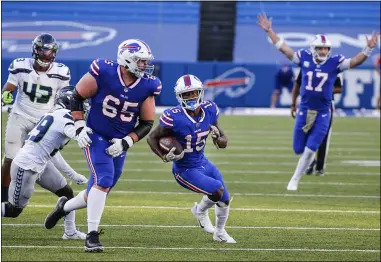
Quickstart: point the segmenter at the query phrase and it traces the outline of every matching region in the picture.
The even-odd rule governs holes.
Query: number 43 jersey
[[[134,83],[126,87],[122,78],[120,66],[116,62],[102,59],[98,59],[93,61],[89,68],[89,72],[96,80],[98,89],[94,97],[91,98],[91,107],[87,117],[87,126],[91,128],[97,134],[108,140],[115,138],[124,138],[128,133],[132,132],[137,122],[142,104],[150,96],[156,96],[160,94],[162,86],[161,81],[157,77],[146,74],[141,78],[136,79]]]
[[[63,64],[53,62],[50,67],[46,72],[36,72],[33,67],[34,59],[30,58],[18,58],[13,61],[9,67],[9,76],[7,82],[17,86],[17,95],[12,110],[12,112],[16,113],[36,123],[40,119],[42,115],[49,111],[53,105],[55,95],[59,89],[69,85],[70,77],[70,72],[68,67]]]
[[[20,167],[26,170],[31,170],[38,173],[42,172],[46,165],[46,164],[57,151],[62,149],[64,145],[68,143],[70,139],[75,137],[74,122],[70,111],[66,109],[57,109],[54,111],[46,114],[42,117],[34,128],[29,133],[26,139],[25,145],[21,148],[13,161]]]
[[[175,168],[190,168],[202,166],[203,161],[206,160],[204,153],[204,149],[206,144],[206,140],[210,132],[210,125],[214,125],[218,119],[219,115],[219,110],[216,104],[210,101],[203,101],[200,106],[202,112],[200,116],[196,117],[190,116],[185,109],[180,106],[165,110],[160,119],[160,125],[173,131],[173,135],[182,146],[184,150],[184,158],[173,163]]]

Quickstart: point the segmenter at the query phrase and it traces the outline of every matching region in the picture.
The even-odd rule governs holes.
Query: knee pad
[[[63,196],[67,197],[67,199],[71,199],[74,198],[74,193],[72,189],[69,185],[65,185],[64,187],[56,191],[55,193],[58,197],[62,197]]]
[[[216,202],[220,201],[223,195],[224,191],[224,187],[221,187],[220,189],[213,194],[208,196],[209,199],[215,202]]]
[[[230,202],[229,198],[228,200],[224,201],[219,201],[215,204],[218,206],[222,208],[227,207],[229,206]]]
[[[16,218],[22,213],[23,209],[24,208],[18,208],[14,206],[10,203],[7,203],[5,206],[4,218],[5,217],[9,217]]]
[[[300,155],[303,154],[304,150],[304,147],[298,147],[294,146],[293,148],[294,152],[296,155]]]
[[[113,178],[112,176],[105,176],[99,179],[98,177],[97,185],[104,188],[110,188],[112,187],[114,183]]]

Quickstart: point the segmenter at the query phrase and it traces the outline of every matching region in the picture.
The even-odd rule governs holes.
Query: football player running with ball
[[[210,101],[203,101],[203,97],[204,91],[202,82],[196,77],[192,75],[184,75],[178,79],[175,88],[175,94],[180,105],[164,111],[160,118],[160,124],[155,127],[148,137],[147,141],[153,152],[157,155],[165,162],[173,161],[173,165],[172,170],[174,177],[178,184],[187,189],[204,195],[200,202],[195,204],[190,210],[204,231],[213,234],[213,240],[226,243],[237,243],[225,230],[225,225],[228,218],[230,197],[221,173],[204,155],[204,149],[208,135],[211,134],[214,143],[217,148],[226,148],[228,140],[218,123],[219,113],[217,105]],[[184,150],[179,154],[175,154],[175,147],[169,149],[165,155],[160,146],[160,139],[164,137],[174,137],[182,146]],[[208,214],[208,210],[215,205],[216,221],[216,228],[214,228]]]
[[[297,155],[301,155],[294,174],[288,184],[287,190],[297,190],[300,179],[308,167],[312,163],[316,151],[319,147],[328,132],[330,120],[330,110],[334,83],[339,73],[362,64],[371,54],[373,50],[376,46],[379,33],[373,33],[370,39],[366,38],[366,45],[362,51],[352,58],[346,58],[342,55],[331,55],[331,43],[325,35],[316,35],[315,39],[311,42],[309,50],[300,49],[296,52],[292,49],[276,34],[272,28],[272,19],[267,17],[265,13],[258,15],[258,25],[262,27],[277,49],[283,53],[286,57],[301,68],[302,78],[301,90],[300,91],[301,99],[296,118],[293,139],[293,150]]]

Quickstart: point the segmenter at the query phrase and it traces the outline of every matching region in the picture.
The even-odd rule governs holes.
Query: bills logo
[[[31,52],[31,45],[32,41],[35,37],[43,32],[51,33],[56,39],[59,44],[60,51],[100,45],[111,40],[116,36],[117,32],[115,29],[107,27],[93,26],[81,23],[66,21],[32,21],[30,22],[11,22],[2,24],[2,50],[9,53],[20,52]]]
[[[214,100],[218,95],[224,94],[228,97],[233,98],[237,98],[242,96],[249,92],[254,85],[255,81],[255,77],[254,73],[242,67],[238,67],[228,70],[219,76],[214,79],[204,81],[205,93],[205,100]]]

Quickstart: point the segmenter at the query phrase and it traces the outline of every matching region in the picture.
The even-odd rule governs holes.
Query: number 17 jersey
[[[347,59],[342,55],[337,55],[330,57],[329,56],[325,62],[319,64],[315,62],[315,59],[310,51],[301,49],[296,54],[296,61],[300,68],[302,77],[300,93],[301,97],[300,109],[309,109],[324,112],[329,110],[331,106],[332,97],[334,85],[338,74],[349,68]]]

